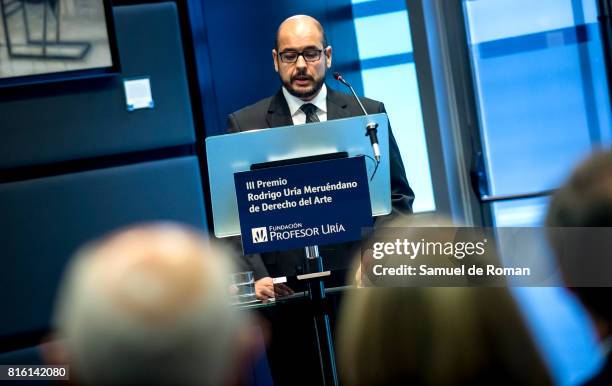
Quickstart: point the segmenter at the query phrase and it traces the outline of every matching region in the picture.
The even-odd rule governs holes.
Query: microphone
[[[380,149],[377,136],[377,130],[378,124],[371,121],[366,126],[366,136],[369,136],[371,144],[373,149],[374,157],[377,163],[380,163]],[[360,107],[366,117],[369,115],[358,97],[352,86],[343,78],[339,72],[334,72],[333,74],[334,78],[349,88]]]

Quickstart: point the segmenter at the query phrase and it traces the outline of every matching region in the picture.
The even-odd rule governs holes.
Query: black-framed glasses
[[[302,56],[306,62],[315,62],[319,60],[324,49],[307,49],[301,52],[293,51],[286,51],[278,53],[280,60],[284,63],[294,63],[298,61],[299,56]]]

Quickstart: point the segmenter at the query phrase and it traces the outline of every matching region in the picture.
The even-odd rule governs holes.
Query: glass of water
[[[231,276],[232,290],[232,294],[233,302],[239,304],[252,302],[256,301],[255,283],[253,273],[252,271],[247,271],[243,272],[233,273]]]

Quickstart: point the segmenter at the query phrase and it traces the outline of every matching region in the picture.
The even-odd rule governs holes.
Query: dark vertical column
[[[609,98],[612,98],[612,0],[598,0],[598,19],[600,26],[602,44],[604,53],[606,70],[608,85],[608,92]]]
[[[601,135],[599,121],[597,115],[597,105],[595,96],[588,45],[589,39],[588,35],[589,31],[588,27],[585,23],[584,12],[581,0],[572,0],[572,10],[574,19],[576,38],[576,45],[578,53],[578,58],[580,66],[580,71],[582,79],[582,90],[586,117],[591,143],[595,146],[601,142]]]

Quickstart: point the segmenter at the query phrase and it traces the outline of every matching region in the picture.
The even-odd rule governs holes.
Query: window
[[[566,178],[577,162],[589,153],[593,146],[610,143],[611,115],[602,48],[596,14],[596,0],[502,0],[470,1],[464,0],[463,5],[480,127],[489,194],[494,200],[496,196],[538,193],[556,188]],[[514,292],[558,384],[569,385],[580,383],[593,372],[601,359],[590,323],[582,307],[561,288],[515,288]],[[492,202],[493,221],[496,226],[538,226],[542,224],[548,201],[545,197]]]
[[[395,0],[353,0],[352,3],[362,79],[365,96],[384,102],[401,155],[404,162],[409,183],[415,192],[416,197],[413,209],[416,213],[436,210],[433,191],[418,89],[416,71],[413,59],[411,37],[406,2]]]

